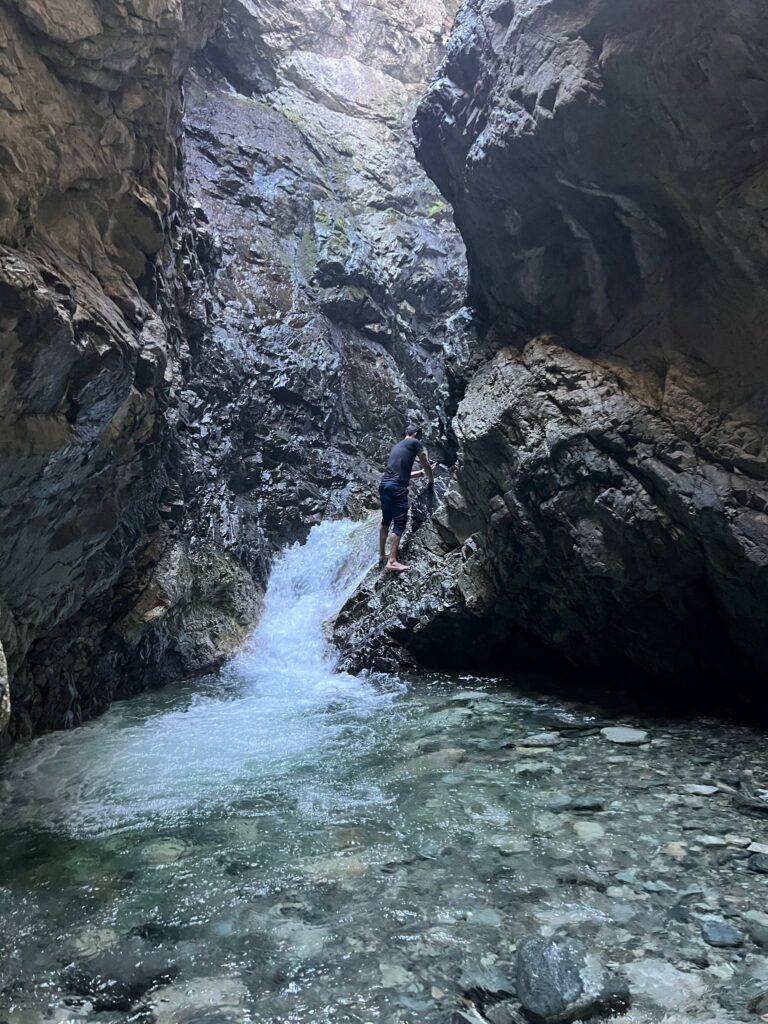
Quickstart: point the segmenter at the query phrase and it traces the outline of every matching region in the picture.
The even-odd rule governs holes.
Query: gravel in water
[[[399,680],[336,675],[321,629],[369,566],[376,526],[329,523],[315,529],[306,545],[288,550],[274,570],[261,623],[250,645],[222,676],[144,696],[71,733],[42,737],[8,759],[0,779],[0,1020],[13,1024],[74,1021],[151,1024],[450,1022],[455,1011],[480,1011],[497,1024],[515,1021],[516,949],[526,937],[577,941],[629,987],[632,1005],[624,1022],[752,1021],[768,1011],[768,876],[759,869],[768,841],[768,817],[760,816],[768,759],[762,732],[712,720],[641,719],[538,695],[524,678],[502,682],[434,676]],[[604,733],[616,727],[648,734]]]

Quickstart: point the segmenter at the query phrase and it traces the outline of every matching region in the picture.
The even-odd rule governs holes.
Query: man
[[[398,572],[406,571],[410,567],[399,562],[397,557],[400,539],[406,527],[408,512],[409,484],[412,479],[426,475],[431,487],[434,483],[433,471],[421,441],[421,429],[414,425],[408,425],[404,438],[393,447],[379,489],[382,511],[382,522],[380,530],[379,557],[379,566]],[[392,535],[388,559],[386,555],[386,544],[390,526],[392,524]],[[417,456],[423,469],[414,471],[413,466]]]

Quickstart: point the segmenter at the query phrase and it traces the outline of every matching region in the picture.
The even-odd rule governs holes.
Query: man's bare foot
[[[387,562],[386,568],[392,571],[399,572],[408,571],[410,567],[399,562],[391,560]]]

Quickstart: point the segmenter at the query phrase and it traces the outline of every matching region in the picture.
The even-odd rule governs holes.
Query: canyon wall
[[[456,415],[460,462],[435,523],[412,544],[414,570],[405,581],[369,581],[338,619],[337,637],[347,647],[347,664],[391,666],[411,657],[503,672],[552,653],[591,670],[634,670],[642,677],[712,677],[731,692],[751,693],[768,661],[768,394],[766,368],[768,149],[768,28],[760,5],[749,0],[667,3],[468,0],[459,13],[444,62],[417,114],[418,155],[452,206],[468,252],[471,297],[487,362],[474,378]]]
[[[440,195],[414,159],[411,120],[452,17],[452,0],[420,0],[404,10],[388,0],[372,6],[344,1],[276,4],[260,0],[226,0],[220,25],[187,83],[186,146],[189,181],[202,215],[219,237],[216,301],[207,358],[239,376],[240,384],[207,403],[212,415],[220,417],[223,403],[230,408],[226,428],[232,456],[219,462],[219,471],[249,514],[258,516],[272,544],[297,539],[324,516],[358,512],[374,498],[380,462],[409,420],[417,420],[443,441],[464,349],[447,365],[445,338],[463,334],[449,322],[462,306],[466,290],[464,250]]]
[[[451,443],[444,410],[457,402],[466,358],[465,266],[462,245],[439,194],[413,159],[411,120],[453,14],[451,1],[421,0],[402,13],[389,1],[372,8],[351,2],[276,4],[251,0],[86,0],[7,0],[0,4],[0,743],[79,722],[139,689],[209,670],[242,639],[253,622],[273,553],[326,514],[357,513],[370,501],[375,464],[408,419],[417,418]],[[444,338],[456,336],[454,357],[446,362]]]
[[[195,337],[184,323],[197,272],[181,166],[181,79],[194,53],[217,24],[218,4],[210,0],[133,4],[20,0],[0,5],[0,583],[0,637],[7,661],[6,738],[78,721],[104,707],[113,696],[145,684],[142,674],[164,659],[182,661],[183,627],[194,585],[202,590],[182,520],[199,482],[186,479],[185,458],[174,429]],[[221,632],[238,634],[245,623],[211,610]],[[210,595],[199,594],[197,616]],[[207,655],[191,650],[191,665]],[[158,667],[157,682],[168,675]]]

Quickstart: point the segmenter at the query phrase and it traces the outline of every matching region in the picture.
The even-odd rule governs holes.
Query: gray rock
[[[427,565],[409,585],[407,599],[438,595],[421,617],[394,636],[380,610],[384,587],[366,604],[367,628],[346,642],[361,663],[385,646],[437,663],[502,670],[550,650],[581,666],[630,666],[642,689],[652,676],[701,693],[701,679],[738,679],[731,691],[758,694],[768,661],[768,494],[764,464],[768,435],[768,351],[763,338],[768,312],[768,252],[760,219],[768,193],[764,178],[754,184],[760,199],[744,208],[743,170],[768,143],[765,95],[755,101],[752,82],[761,78],[768,26],[751,3],[682,1],[654,8],[654,16],[638,21],[636,5],[606,0],[572,5],[549,0],[515,4],[475,0],[460,7],[442,66],[416,112],[417,154],[452,207],[470,256],[472,296],[488,329],[479,341],[499,348],[471,379],[454,419],[461,457],[433,530],[416,545]],[[733,145],[723,146],[756,103],[760,113]],[[716,80],[722,103],[701,104],[701,90]],[[723,345],[721,323],[740,324],[735,344]],[[709,171],[691,184],[688,171],[698,160]],[[674,97],[675,130],[666,115],[668,97]],[[653,54],[654,75],[641,72]]]
[[[472,963],[463,965],[458,981],[459,988],[464,996],[472,1000],[481,1008],[515,994],[515,985],[500,967]]]
[[[627,727],[618,727],[614,726],[601,729],[601,735],[606,739],[613,743],[624,745],[639,745],[648,741],[648,733],[644,730]]]
[[[762,949],[768,949],[768,925],[753,921],[748,923],[747,928],[748,933],[753,942]]]
[[[744,936],[739,930],[725,920],[712,918],[702,921],[702,936],[709,945],[722,948],[737,948],[743,944]]]
[[[562,1024],[582,1018],[606,1015],[626,1010],[630,1001],[626,983],[608,970],[593,954],[587,952],[578,944],[571,941],[559,942],[541,939],[527,939],[522,942],[518,950],[517,971],[517,995],[526,1015],[537,1024]]]
[[[586,886],[602,892],[606,891],[608,884],[608,880],[586,865],[566,865],[557,869],[555,873],[556,880],[561,884],[570,884]]]
[[[149,946],[137,939],[129,939],[123,946],[71,965],[64,973],[64,982],[68,991],[92,1000],[95,1010],[128,1010],[154,986],[171,981],[177,977],[179,970],[168,951]]]
[[[520,741],[519,745],[525,747],[555,747],[560,745],[564,742],[562,738],[557,732],[541,732],[526,737]]]
[[[762,874],[768,874],[768,855],[764,854],[754,854],[749,856],[746,863],[749,870]]]

